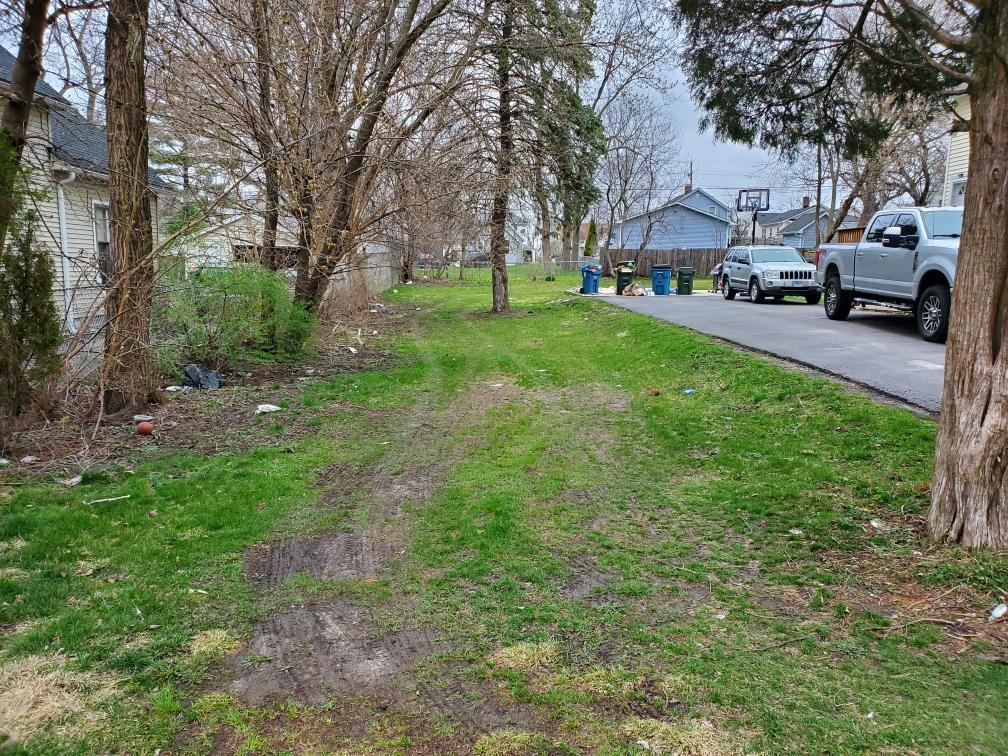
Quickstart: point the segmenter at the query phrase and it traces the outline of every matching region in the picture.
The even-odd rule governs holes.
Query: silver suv
[[[738,292],[747,292],[752,303],[762,303],[768,296],[778,301],[787,296],[804,296],[808,304],[818,304],[823,293],[815,278],[816,269],[794,247],[780,246],[745,246],[733,247],[729,249],[722,267],[721,285],[724,298],[731,301]]]

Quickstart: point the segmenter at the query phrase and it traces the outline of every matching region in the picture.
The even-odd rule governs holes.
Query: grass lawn
[[[563,292],[576,281],[570,274],[548,284],[520,267],[512,271],[512,317],[489,317],[488,271],[469,271],[467,283],[401,286],[386,299],[407,325],[383,344],[396,355],[389,368],[301,382],[285,411],[254,420],[263,439],[255,448],[205,454],[158,451],[133,456],[69,489],[55,480],[6,479],[0,483],[0,726],[15,753],[444,753],[999,752],[1004,750],[1008,694],[1005,624],[987,625],[986,614],[1008,587],[1008,555],[934,547],[922,534],[935,432],[933,422],[851,392],[837,383],[780,368],[687,331]],[[283,433],[293,423],[306,430],[292,439]]]

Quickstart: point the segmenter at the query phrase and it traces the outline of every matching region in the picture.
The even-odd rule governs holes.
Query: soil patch
[[[617,580],[618,576],[595,569],[589,569],[570,579],[563,587],[560,592],[561,597],[571,600],[581,600],[601,591]]]
[[[445,647],[430,628],[408,629],[377,636],[370,611],[338,597],[318,604],[301,606],[257,624],[253,637],[241,653],[226,661],[226,669],[235,677],[225,688],[251,705],[261,705],[270,700],[292,700],[309,704],[319,704],[340,695],[365,693],[394,700],[408,700],[412,666],[421,659]]]
[[[263,590],[281,586],[286,580],[299,573],[305,572],[317,578],[331,580],[376,579],[380,567],[386,563],[397,550],[395,545],[362,534],[339,532],[329,532],[308,541],[290,539],[251,546],[245,551],[245,569],[248,576]]]

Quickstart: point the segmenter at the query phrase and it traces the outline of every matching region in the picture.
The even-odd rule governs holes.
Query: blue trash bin
[[[587,294],[598,294],[602,269],[601,265],[595,264],[590,264],[581,267],[582,277],[582,293]]]
[[[651,269],[652,290],[655,295],[669,295],[672,275],[672,270],[670,265],[654,265]]]

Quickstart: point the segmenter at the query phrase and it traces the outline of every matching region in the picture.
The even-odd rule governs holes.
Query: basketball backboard
[[[742,211],[759,212],[768,211],[770,206],[769,195],[769,189],[743,189],[739,191],[737,201],[737,210]]]

